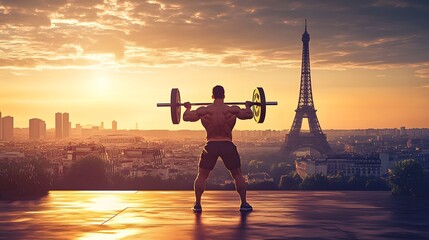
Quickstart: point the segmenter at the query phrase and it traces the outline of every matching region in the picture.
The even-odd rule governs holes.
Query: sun
[[[94,74],[89,81],[88,88],[89,94],[94,97],[98,98],[107,96],[111,94],[112,88],[112,81],[108,74],[103,72],[99,72],[95,74]]]
[[[95,80],[95,87],[96,87],[98,91],[104,92],[108,90],[109,88],[109,79],[105,77],[100,77]]]

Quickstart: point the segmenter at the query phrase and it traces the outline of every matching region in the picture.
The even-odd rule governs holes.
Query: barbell
[[[264,91],[262,87],[258,87],[253,91],[252,100],[252,109],[253,115],[254,120],[258,123],[263,123],[265,119],[266,113],[266,105],[278,105],[277,101],[266,101],[265,95]],[[157,107],[170,107],[171,120],[173,124],[179,124],[181,117],[181,107],[185,105],[181,101],[180,92],[178,88],[172,88],[170,98],[170,103],[157,103]],[[224,102],[224,104],[231,105],[245,105],[247,102]],[[213,102],[209,103],[189,103],[192,105],[197,106],[201,106],[213,104]]]

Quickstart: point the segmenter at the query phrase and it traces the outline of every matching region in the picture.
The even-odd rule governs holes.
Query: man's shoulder
[[[239,112],[241,108],[239,106],[233,105],[232,106],[228,106],[229,111],[232,112]]]
[[[202,115],[202,114],[206,114],[209,110],[210,109],[209,106],[200,106],[202,107],[198,107],[196,110],[197,114]]]

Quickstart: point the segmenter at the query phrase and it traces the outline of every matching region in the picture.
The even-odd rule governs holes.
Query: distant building
[[[113,120],[112,123],[112,130],[115,131],[117,130],[117,121]]]
[[[25,158],[25,153],[16,151],[8,151],[4,152],[1,152],[0,155],[0,160],[10,160],[17,161],[24,160]]]
[[[400,127],[400,136],[404,136],[407,135],[405,126],[401,126],[403,127]]]
[[[75,130],[75,134],[78,135],[82,135],[82,128],[81,124],[76,124]]]
[[[55,135],[57,139],[62,139],[63,137],[63,117],[62,113],[58,112],[55,115]]]
[[[376,139],[378,137],[374,137],[363,136],[359,137],[355,137],[349,142],[344,144],[344,151],[351,154],[359,154],[364,155],[369,152],[377,152],[380,147],[380,142],[377,142]]]
[[[410,155],[405,152],[397,151],[383,151],[385,152],[381,152],[379,155],[381,162],[381,166],[380,171],[382,175],[387,173],[390,168],[391,170],[394,166],[396,162],[406,159],[410,159]]]
[[[351,176],[355,175],[364,176],[381,176],[381,162],[379,156],[356,156],[352,156],[328,158],[326,159],[327,165],[327,175],[331,176],[341,173],[346,176]]]
[[[169,178],[170,176],[170,169],[166,167],[160,166],[144,165],[137,168],[134,168],[130,170],[129,176],[135,177],[150,176],[155,176],[159,177],[163,180],[165,180]]]
[[[411,138],[407,140],[407,147],[414,150],[426,149],[429,148],[429,139],[421,138]]]
[[[115,145],[128,144],[132,144],[140,142],[142,142],[142,137],[130,135],[120,134],[111,134],[109,135],[104,135],[99,137],[99,139],[100,143],[108,145],[111,144]]]
[[[429,145],[421,145],[419,146],[415,146],[407,151],[399,149],[395,149],[383,152],[380,153],[380,157],[382,165],[381,173],[386,173],[388,169],[392,169],[397,162],[408,159],[413,159],[419,162],[423,168],[427,171],[429,171]],[[429,144],[429,139],[425,142]],[[411,140],[413,143],[416,139]]]
[[[75,162],[78,161],[83,158],[89,156],[96,156],[102,159],[102,160],[109,161],[108,156],[106,150],[104,146],[99,144],[81,144],[77,145],[68,146],[65,148],[66,152],[66,165],[70,165]]]
[[[345,176],[352,176],[356,175],[363,176],[381,176],[387,172],[387,168],[383,165],[379,156],[371,156],[349,155],[343,155],[341,156],[333,156],[323,159],[301,159],[295,161],[296,165],[296,172],[303,178],[308,175],[313,175],[317,173],[324,175],[331,176],[336,175],[340,173]],[[381,172],[382,165],[386,172]]]
[[[62,138],[69,138],[70,136],[70,130],[71,126],[69,125],[71,125],[69,119],[69,113],[63,113],[62,116],[62,123],[63,121],[62,126],[63,127],[62,134]]]
[[[123,160],[132,160],[134,164],[139,164],[137,165],[148,163],[152,163],[156,165],[162,165],[162,160],[164,156],[164,152],[160,149],[156,148],[131,148],[123,150]]]
[[[71,134],[71,123],[69,120],[69,113],[63,113],[57,112],[55,115],[55,135],[57,139],[69,138]]]
[[[7,116],[2,118],[2,140],[6,141],[10,141],[13,140],[14,136],[14,121],[13,117],[9,116]]]
[[[46,134],[46,125],[45,121],[42,120],[37,118],[34,118],[29,120],[29,139],[32,140],[42,139],[45,138]]]
[[[295,160],[296,169],[296,173],[303,179],[308,175],[313,175],[319,173],[323,175],[327,175],[327,166],[326,161],[322,160],[305,159]]]

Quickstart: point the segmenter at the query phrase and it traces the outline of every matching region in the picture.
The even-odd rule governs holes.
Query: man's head
[[[219,85],[217,85],[213,88],[212,93],[213,93],[212,98],[215,99],[224,99],[225,97],[225,92],[223,87]]]

